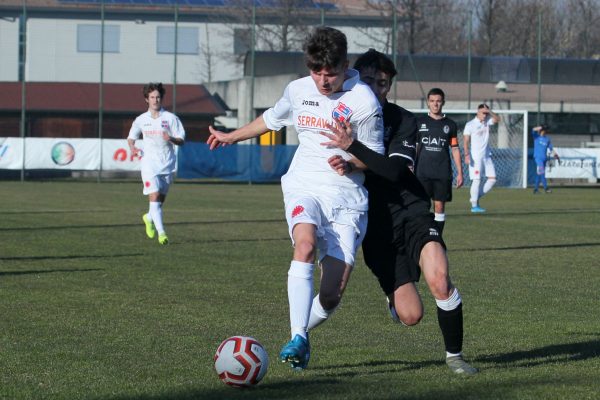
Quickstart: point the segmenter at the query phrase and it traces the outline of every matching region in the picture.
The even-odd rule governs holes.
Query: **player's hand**
[[[209,144],[210,151],[220,146],[224,146],[229,145],[235,143],[233,137],[226,133],[215,129],[211,126],[209,126],[210,135],[207,141],[208,146]]]
[[[338,174],[338,175],[342,176],[351,172],[353,168],[351,164],[340,155],[334,155],[327,160],[329,164]]]
[[[168,142],[171,141],[171,136],[167,133],[169,132],[163,131],[163,134],[162,135],[164,140]]]
[[[132,157],[136,157],[141,158],[143,154],[141,149],[136,147],[130,147],[130,152],[131,150]]]
[[[457,174],[456,181],[456,187],[457,189],[463,186],[464,181],[463,180],[463,175],[461,174]]]
[[[465,153],[464,158],[464,160],[465,164],[470,165],[471,159],[470,155],[469,153]]]
[[[350,146],[354,140],[352,134],[352,129],[348,121],[334,121],[333,125],[326,122],[326,126],[331,132],[320,131],[320,134],[331,140],[320,144],[323,146],[339,148],[343,150],[347,150]]]

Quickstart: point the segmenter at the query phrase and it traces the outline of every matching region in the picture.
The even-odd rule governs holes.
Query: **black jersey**
[[[416,163],[416,174],[419,178],[423,178],[445,180],[452,180],[452,170],[449,150],[451,146],[458,146],[457,135],[457,126],[454,121],[444,116],[441,120],[437,120],[428,116],[418,117],[418,151]]]
[[[368,165],[370,169],[365,172],[366,177],[365,186],[369,192],[370,209],[372,205],[378,207],[385,203],[390,207],[398,206],[402,209],[412,204],[420,203],[424,209],[429,210],[430,200],[422,185],[412,172],[403,173],[401,179],[392,181],[388,178],[382,176],[374,164]],[[401,168],[408,169],[408,165],[413,165],[416,155],[417,120],[414,114],[395,104],[386,102],[383,106],[385,155],[391,160],[399,156],[398,162],[403,159],[404,163],[394,164],[394,168]],[[389,164],[378,168],[390,168]]]

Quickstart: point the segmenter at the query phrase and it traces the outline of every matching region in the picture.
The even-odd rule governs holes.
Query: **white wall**
[[[18,81],[18,52],[19,48],[18,44],[19,38],[19,22],[18,18],[13,21],[6,19],[0,19],[0,81]]]
[[[27,61],[26,80],[31,81],[60,81],[97,82],[100,78],[100,53],[77,52],[77,24],[100,24],[100,21],[82,20],[35,19],[28,19]],[[108,83],[142,83],[150,81],[161,81],[167,83],[173,82],[174,54],[157,54],[157,27],[162,26],[173,27],[173,23],[148,21],[142,24],[137,24],[132,21],[106,21],[104,25],[118,25],[120,29],[119,53],[104,53],[104,81]],[[212,24],[209,31],[212,68],[212,80],[225,80],[241,76],[241,66],[231,62],[223,56],[224,52],[233,53],[232,36],[223,34],[222,29]],[[177,58],[177,82],[184,84],[204,83],[208,78],[205,50],[199,49],[198,54],[179,54]],[[178,27],[198,27],[199,47],[206,46],[206,24],[178,23]],[[18,43],[15,39],[15,45],[18,53]],[[6,64],[19,64],[15,61]]]

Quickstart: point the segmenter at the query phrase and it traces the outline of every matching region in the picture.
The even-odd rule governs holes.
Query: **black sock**
[[[455,354],[462,352],[463,334],[463,325],[462,302],[456,309],[449,311],[445,311],[438,307],[437,308],[438,321],[444,340],[445,348],[447,352]]]
[[[444,227],[445,223],[445,221],[437,221],[436,219],[435,223],[440,234],[440,236],[443,232]]]

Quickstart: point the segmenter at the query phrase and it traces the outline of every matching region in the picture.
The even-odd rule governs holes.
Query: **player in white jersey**
[[[164,203],[176,169],[176,157],[174,145],[180,146],[184,144],[185,136],[185,131],[178,117],[162,108],[162,102],[165,92],[162,83],[150,83],[144,86],[143,92],[145,100],[148,105],[148,111],[140,115],[134,120],[127,139],[132,154],[141,158],[141,173],[143,184],[143,194],[149,197],[149,212],[144,214],[142,218],[146,227],[146,233],[149,238],[154,238],[158,231],[158,242],[163,245],[168,244],[168,238],[165,231],[162,219],[162,207]],[[136,146],[136,140],[143,136],[143,151]]]
[[[309,361],[310,351],[307,329],[309,324],[314,327],[327,318],[338,306],[352,270],[357,249],[365,235],[369,195],[363,185],[365,165],[345,151],[321,146],[326,139],[319,132],[327,130],[326,125],[334,120],[349,121],[358,140],[375,151],[383,153],[383,124],[381,108],[370,88],[359,80],[358,71],[348,69],[346,36],[339,30],[327,27],[318,27],[308,37],[304,44],[305,57],[310,76],[293,81],[287,86],[281,99],[256,120],[228,134],[210,128],[211,135],[208,140],[211,149],[258,136],[265,132],[293,125],[298,133],[299,145],[288,171],[282,178],[282,188],[289,231],[294,246],[293,257],[288,273],[288,293],[291,333],[291,339],[283,348],[279,357],[282,362],[290,362],[293,369],[305,369]],[[313,271],[316,258],[321,268],[320,293],[313,300]],[[348,160],[346,172],[339,174],[330,167],[329,161],[338,158]]]
[[[481,213],[487,211],[479,206],[479,199],[484,195],[490,191],[496,182],[496,175],[494,165],[491,156],[491,150],[489,146],[489,133],[490,127],[500,121],[500,117],[496,114],[492,112],[488,105],[484,104],[479,104],[476,117],[466,124],[463,132],[464,138],[463,142],[465,158],[465,163],[469,165],[469,174],[472,182],[470,192],[471,212],[476,213]],[[487,178],[485,184],[481,188],[481,178],[483,172]]]

